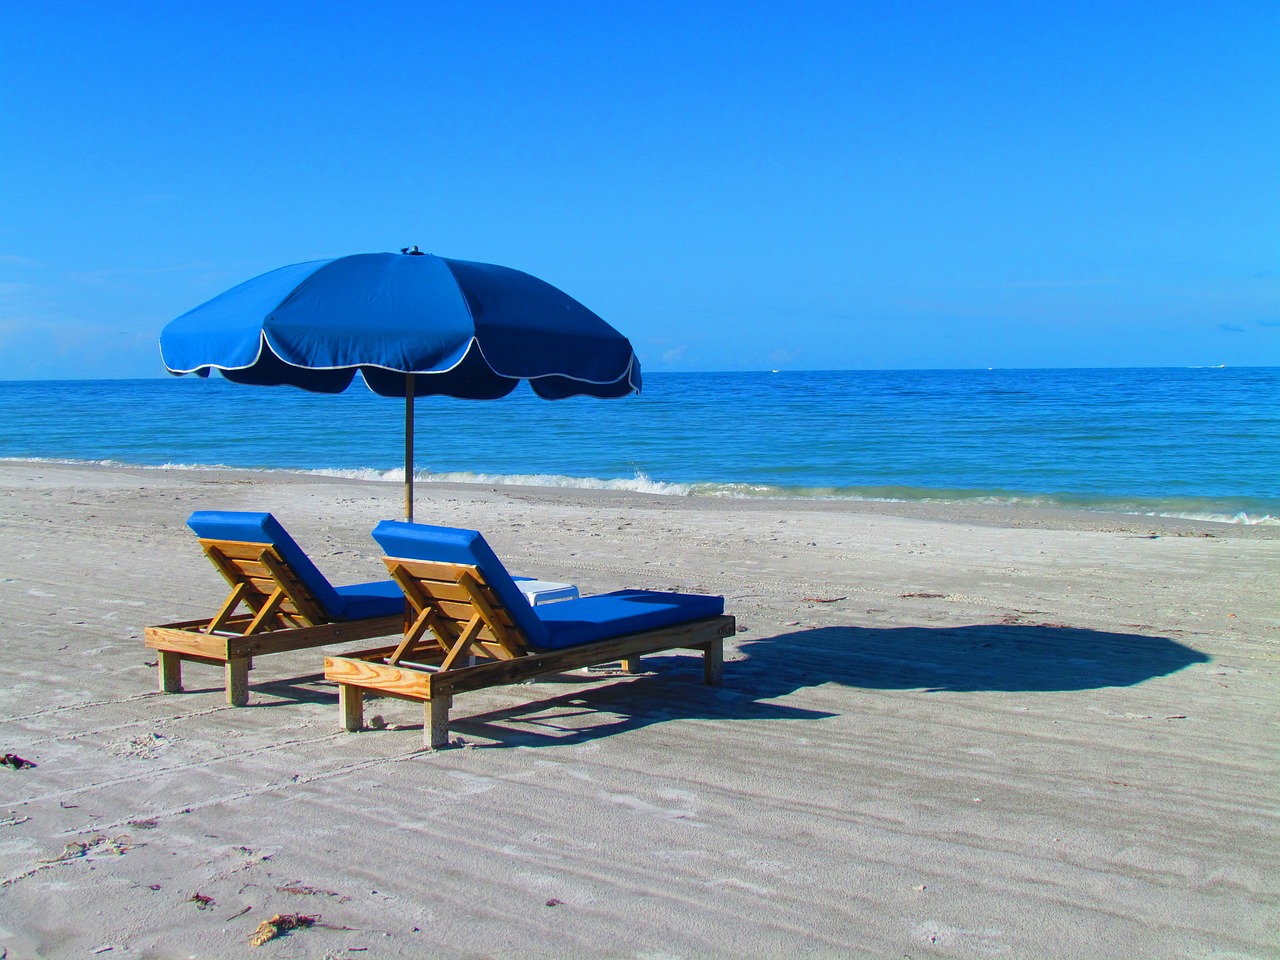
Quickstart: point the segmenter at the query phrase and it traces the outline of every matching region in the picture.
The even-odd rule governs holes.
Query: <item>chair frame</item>
[[[704,680],[708,685],[719,685],[723,671],[723,641],[736,633],[735,617],[722,615],[541,653],[532,648],[479,568],[473,565],[386,557],[385,562],[392,578],[401,586],[409,604],[402,641],[394,646],[325,657],[325,678],[338,684],[341,724],[349,733],[363,729],[363,699],[370,694],[421,702],[424,707],[424,746],[440,750],[449,743],[449,715],[454,694],[520,682],[543,675],[621,661],[625,672],[635,673],[640,656],[673,649],[691,649],[703,652]]]
[[[392,635],[404,629],[405,616],[401,614],[355,620],[335,620],[328,617],[307,587],[271,543],[198,538],[204,552],[232,589],[214,617],[145,627],[144,644],[158,651],[159,689],[165,693],[182,693],[182,662],[187,661],[224,666],[227,703],[235,707],[248,704],[248,672],[256,656]]]

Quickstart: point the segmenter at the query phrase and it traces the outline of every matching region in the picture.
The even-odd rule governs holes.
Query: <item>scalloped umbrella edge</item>
[[[568,294],[529,274],[499,265],[448,259],[418,252],[416,247],[396,253],[362,254],[288,265],[243,282],[171,321],[160,333],[160,355],[168,372],[208,377],[214,369],[233,382],[258,385],[289,385],[313,392],[338,394],[349,387],[358,372],[370,390],[380,395],[405,397],[405,518],[413,520],[414,399],[418,396],[443,395],[475,399],[497,399],[509,394],[524,379],[544,400],[586,395],[609,399],[641,392],[640,364],[628,339]]]

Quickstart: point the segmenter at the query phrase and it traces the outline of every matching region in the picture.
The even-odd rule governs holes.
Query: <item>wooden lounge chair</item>
[[[339,684],[341,723],[349,732],[363,728],[363,699],[366,692],[424,702],[424,741],[431,749],[447,746],[451,698],[458,693],[526,680],[541,675],[618,661],[631,673],[641,655],[680,647],[703,651],[705,682],[718,684],[723,669],[723,640],[735,633],[735,618],[723,614],[723,597],[630,590],[531,606],[479,532],[385,520],[372,533],[388,554],[384,563],[409,602],[405,633],[398,645],[325,658],[325,677]]]
[[[271,514],[222,511],[196,511],[188,521],[210,560],[231,586],[231,592],[214,617],[144,628],[144,644],[159,651],[159,684],[164,693],[182,692],[181,667],[183,660],[225,666],[227,702],[240,707],[248,703],[247,674],[254,656],[402,633],[406,607],[401,589],[390,580],[334,588]]]

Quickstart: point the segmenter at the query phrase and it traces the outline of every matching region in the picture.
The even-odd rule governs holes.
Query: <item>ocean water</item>
[[[417,402],[415,475],[419,479],[619,488],[683,496],[786,497],[1008,502],[1251,523],[1280,523],[1280,368],[1119,369],[648,374],[642,396],[610,401],[579,398],[547,403],[523,388],[504,400],[483,402],[421,397]],[[369,478],[403,479],[403,401],[374,396],[358,381],[344,394],[320,397],[290,388],[246,387],[216,377],[196,379],[0,382],[0,456],[179,468],[203,466],[301,470]]]

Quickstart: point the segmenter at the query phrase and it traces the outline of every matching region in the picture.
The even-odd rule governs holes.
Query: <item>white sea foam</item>
[[[758,500],[769,499],[990,505],[1076,510],[1238,525],[1280,525],[1280,517],[1267,513],[1234,512],[1206,509],[1152,509],[1153,505],[1102,500],[1091,502],[1076,498],[951,490],[940,491],[921,488],[881,488],[864,492],[846,488],[818,487],[790,487],[741,483],[677,483],[656,481],[639,471],[629,478],[607,479],[550,474],[497,474],[474,472],[415,472],[416,484],[447,483],[622,491],[659,495]],[[296,473],[375,482],[403,483],[404,468],[302,469],[233,467],[219,464],[167,463],[155,465],[128,464],[112,459],[34,458],[6,458],[16,462],[77,464],[168,471],[232,470],[257,473]]]
[[[469,472],[423,472],[415,473],[415,482],[544,487],[635,492],[660,495],[742,499],[820,500],[901,503],[973,504],[996,506],[1020,506],[1051,509],[1072,509],[1242,525],[1280,525],[1280,519],[1270,514],[1228,513],[1214,511],[1154,510],[1135,504],[1104,502],[1094,504],[1052,497],[955,491],[933,491],[914,489],[899,495],[859,493],[851,490],[827,487],[792,487],[739,483],[673,483],[654,480],[639,471],[631,478],[600,479],[551,474],[496,474]],[[367,480],[403,481],[403,469],[383,470],[315,470],[310,473]]]
[[[686,496],[691,494],[693,485],[656,481],[639,472],[628,478],[603,479],[599,478],[583,478],[551,474],[527,474],[505,475],[466,472],[448,473],[424,473],[415,475],[415,480],[421,482],[439,482],[564,488],[634,492],[672,496]]]
[[[1145,512],[1141,515],[1173,519],[1180,519],[1244,525],[1280,525],[1280,518],[1270,514],[1254,515],[1242,511],[1233,514],[1221,513],[1179,512]]]
[[[476,472],[443,472],[417,471],[415,475],[415,484],[448,483],[585,489],[592,490],[610,490],[678,496],[689,495],[692,485],[654,481],[640,472],[630,478],[601,479],[597,478],[583,478],[552,474],[496,474]],[[304,471],[312,474],[358,480],[403,482],[404,472],[401,467],[385,470],[363,469],[319,469]]]
[[[374,481],[403,482],[404,470],[400,468],[381,470],[369,468],[335,469],[331,468],[310,469],[302,472],[323,476],[364,481]]]

